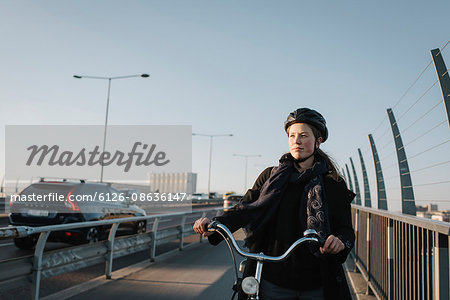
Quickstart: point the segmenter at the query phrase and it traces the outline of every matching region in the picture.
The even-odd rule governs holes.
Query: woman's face
[[[295,159],[299,159],[307,157],[311,155],[315,149],[315,145],[317,148],[320,144],[322,139],[320,136],[316,141],[316,139],[311,128],[308,124],[304,123],[293,123],[288,129],[289,149],[290,153]]]

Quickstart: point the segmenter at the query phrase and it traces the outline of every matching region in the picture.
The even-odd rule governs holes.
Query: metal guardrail
[[[357,205],[352,205],[352,216],[356,237],[355,247],[352,251],[356,265],[366,280],[369,286],[378,299],[450,299],[449,282],[450,262],[449,264],[450,223],[426,219],[364,207]]]
[[[1,214],[5,211],[6,203],[6,198],[4,197],[0,197],[0,214]]]
[[[0,261],[0,286],[18,280],[24,280],[28,282],[31,275],[32,289],[32,299],[39,299],[40,284],[41,278],[46,278],[105,262],[105,275],[107,279],[111,279],[112,268],[114,259],[143,250],[150,249],[150,260],[155,261],[156,247],[162,244],[179,239],[179,249],[182,250],[184,246],[184,238],[195,233],[192,228],[194,220],[188,220],[188,217],[194,217],[200,214],[204,217],[209,211],[218,214],[222,211],[221,207],[188,213],[165,214],[140,217],[125,218],[69,224],[34,227],[21,226],[0,228],[0,239],[12,239],[18,237],[23,237],[33,234],[40,234],[35,249],[33,257],[25,257],[3,261]],[[86,244],[52,251],[44,252],[44,247],[51,232],[78,228],[95,227],[104,225],[112,225],[107,240],[91,244]],[[148,232],[135,235],[116,238],[116,233],[120,223],[142,221],[142,220],[153,221],[153,228]],[[182,216],[179,225],[170,228],[158,229],[160,221],[166,217]],[[199,241],[203,241],[201,235]]]
[[[210,199],[196,200],[191,200],[191,203],[194,204],[218,204],[222,205],[224,200],[221,198],[208,198]]]

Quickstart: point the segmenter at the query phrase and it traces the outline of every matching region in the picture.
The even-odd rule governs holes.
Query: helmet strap
[[[303,158],[296,160],[297,162],[301,163],[307,160],[311,157],[315,155],[317,152],[319,148],[319,145],[317,148],[315,145],[315,148],[312,154],[304,158]]]

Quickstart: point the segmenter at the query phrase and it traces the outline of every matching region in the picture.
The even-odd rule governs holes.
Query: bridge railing
[[[355,259],[355,264],[366,280],[370,288],[378,299],[450,299],[449,285],[449,272],[450,268],[449,259],[450,223],[420,218],[412,216],[364,207],[357,205],[352,205],[352,216],[356,237],[355,247],[352,252]]]
[[[111,278],[112,268],[114,259],[137,252],[150,249],[149,258],[154,261],[156,253],[156,247],[175,240],[179,240],[179,250],[183,249],[186,237],[195,234],[192,228],[195,221],[199,216],[216,215],[222,212],[222,208],[213,208],[189,213],[177,213],[146,216],[141,217],[121,218],[106,220],[36,227],[14,226],[0,228],[0,240],[24,237],[34,234],[39,234],[33,257],[29,256],[0,261],[0,286],[9,284],[14,281],[21,280],[28,282],[31,276],[32,288],[31,299],[39,300],[40,284],[41,278],[47,278],[101,263],[105,263],[105,275],[107,279]],[[105,226],[111,225],[107,240],[91,244],[86,244],[45,252],[44,247],[51,232],[82,228]],[[121,237],[116,237],[117,229],[121,223],[143,221],[147,221],[147,225],[152,220],[152,228],[144,233]],[[164,219],[171,219],[176,216],[180,218],[179,224],[166,228],[159,228],[160,222]],[[203,241],[201,235],[199,241]]]

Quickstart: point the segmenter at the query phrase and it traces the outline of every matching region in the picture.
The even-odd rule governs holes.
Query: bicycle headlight
[[[249,276],[249,277],[244,278],[242,282],[242,289],[246,294],[251,295],[256,294],[259,288],[259,284],[257,280],[253,277]]]

